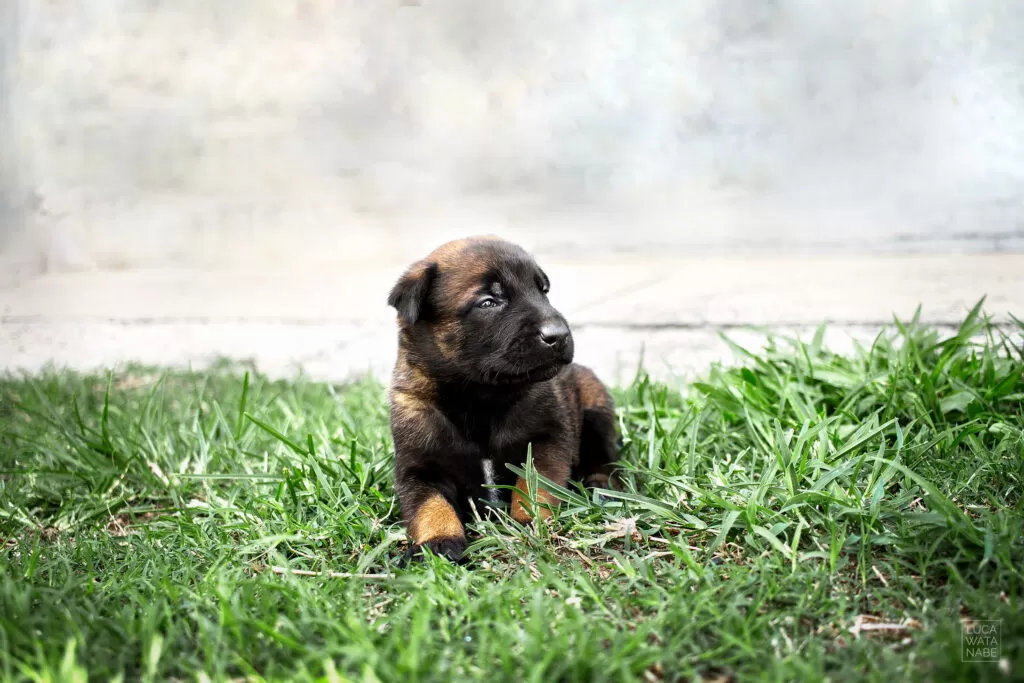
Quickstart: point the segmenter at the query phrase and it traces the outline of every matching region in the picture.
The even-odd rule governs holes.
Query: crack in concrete
[[[890,327],[895,325],[894,320],[869,320],[841,320],[807,321],[780,320],[769,323],[735,322],[720,322],[710,321],[693,323],[676,321],[657,323],[634,323],[609,321],[581,323],[572,325],[573,330],[595,330],[661,331],[716,330],[733,330],[737,329],[754,331],[769,330],[781,328],[817,327],[823,324],[829,328]],[[918,324],[940,328],[959,328],[963,320],[929,320],[921,319]],[[992,321],[991,326],[996,329],[1017,328],[1017,324],[1010,321]]]

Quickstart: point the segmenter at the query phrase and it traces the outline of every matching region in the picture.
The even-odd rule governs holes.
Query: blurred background
[[[1009,249],[1024,246],[1024,40],[1024,18],[1011,1],[952,0],[823,2],[811,0],[705,0],[633,4],[610,0],[567,0],[556,5],[528,0],[416,2],[348,0],[104,0],[6,0],[3,4],[3,234],[5,246],[46,269],[181,264],[345,262],[372,255],[400,258],[446,233],[498,229],[550,253],[622,249]]]
[[[362,325],[382,312],[344,314],[382,301],[397,268],[448,238],[483,232],[509,236],[555,264],[631,263],[633,276],[595,268],[565,272],[566,305],[574,312],[613,295],[608,280],[646,291],[621,312],[583,321],[635,332],[634,311],[667,297],[665,277],[703,263],[718,264],[670,295],[682,308],[653,311],[645,319],[649,337],[661,327],[807,323],[826,318],[871,327],[916,298],[947,324],[983,293],[1010,307],[1020,303],[1024,201],[1024,16],[1011,0],[853,0],[666,0],[639,4],[608,0],[535,1],[199,0],[4,0],[0,6],[0,241],[6,350],[31,367],[47,359],[78,364],[119,360],[105,331],[80,358],[21,336],[43,324],[74,324],[143,321],[287,321]],[[903,299],[855,305],[872,273],[868,289]],[[817,286],[831,286],[815,305],[799,298]],[[730,281],[731,300],[706,279]],[[968,289],[941,293],[957,277]],[[695,282],[707,290],[702,300],[689,295]],[[375,273],[345,281],[352,268]],[[791,309],[770,309],[788,295]]]

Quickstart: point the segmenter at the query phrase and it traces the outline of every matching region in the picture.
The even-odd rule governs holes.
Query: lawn
[[[997,329],[975,308],[958,332],[943,335],[914,321],[897,322],[868,348],[836,356],[815,340],[773,339],[755,355],[738,348],[736,365],[717,367],[680,393],[639,374],[634,384],[616,391],[629,490],[617,495],[561,491],[566,503],[550,523],[524,529],[508,519],[476,523],[467,565],[454,565],[434,556],[403,569],[398,565],[406,546],[391,487],[393,458],[384,388],[371,380],[342,386],[300,380],[274,381],[229,364],[191,373],[137,368],[97,376],[62,372],[0,379],[0,565],[0,675],[5,681],[109,680],[536,681],[815,680],[1024,680],[1024,356],[1021,324]],[[984,621],[998,621],[996,662],[964,661],[964,625],[977,636]]]

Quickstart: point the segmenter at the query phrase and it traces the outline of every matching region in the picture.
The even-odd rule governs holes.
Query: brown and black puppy
[[[396,452],[396,488],[404,520],[416,553],[424,546],[454,561],[461,557],[467,545],[464,523],[471,513],[470,499],[496,500],[499,490],[483,488],[485,484],[516,486],[517,492],[499,491],[516,521],[527,522],[532,518],[523,502],[527,484],[506,468],[507,463],[523,466],[530,444],[537,472],[562,486],[572,479],[594,488],[614,485],[613,467],[618,451],[613,400],[591,370],[572,363],[575,343],[565,319],[548,301],[549,280],[530,255],[514,244],[492,237],[476,237],[447,243],[410,267],[392,289],[387,303],[398,311],[399,350],[391,387],[391,426]],[[552,495],[539,490],[539,503],[558,504]]]

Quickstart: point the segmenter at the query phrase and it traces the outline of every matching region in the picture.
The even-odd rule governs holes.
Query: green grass
[[[373,381],[344,386],[250,377],[235,365],[191,373],[131,369],[108,377],[64,372],[0,380],[0,565],[0,676],[5,680],[146,680],[559,681],[696,680],[718,674],[745,680],[1024,680],[1024,391],[1021,328],[995,329],[976,308],[957,334],[945,338],[913,321],[901,323],[849,357],[834,355],[814,340],[773,339],[765,353],[746,353],[736,367],[717,367],[683,394],[641,376],[617,393],[630,490],[615,496],[562,491],[568,501],[551,523],[527,529],[507,520],[477,524],[469,566],[456,566],[434,557],[404,570],[397,566],[405,546],[391,487],[393,458],[384,389]],[[1001,620],[1001,665],[961,661],[963,619]],[[275,572],[276,567],[360,576],[307,576]],[[899,627],[857,632],[862,623]]]

